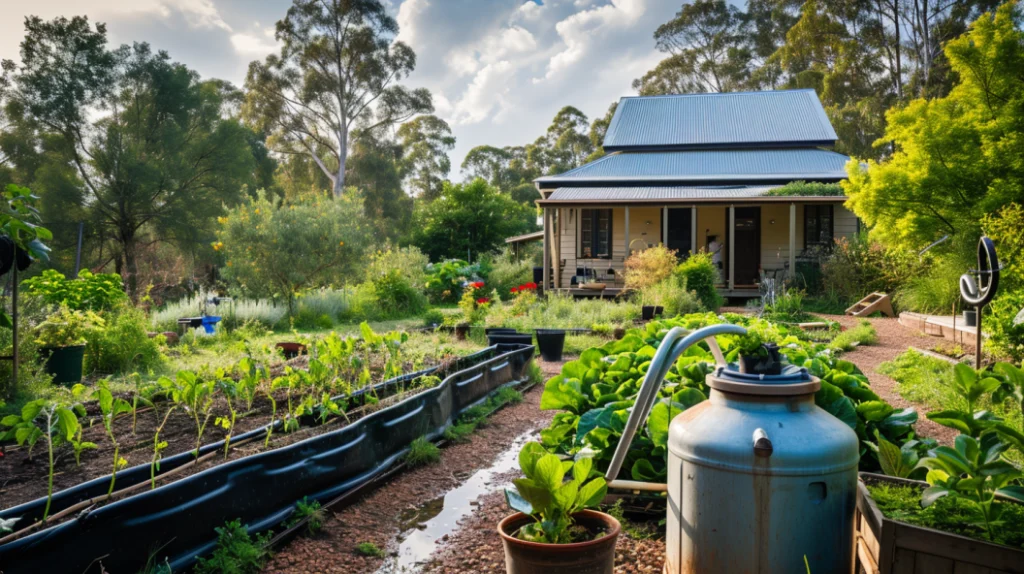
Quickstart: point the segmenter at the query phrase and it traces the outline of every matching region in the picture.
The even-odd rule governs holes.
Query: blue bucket
[[[202,319],[202,325],[206,333],[211,335],[215,333],[215,325],[221,321],[221,317],[217,316],[204,316]]]

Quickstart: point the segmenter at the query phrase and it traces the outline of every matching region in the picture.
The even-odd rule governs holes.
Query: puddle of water
[[[429,558],[441,538],[453,532],[458,526],[458,520],[470,514],[474,508],[470,503],[480,496],[501,489],[505,484],[498,482],[495,478],[518,467],[518,454],[523,445],[529,440],[535,431],[530,431],[517,437],[511,446],[498,457],[490,467],[477,471],[456,488],[442,496],[402,513],[399,518],[402,531],[399,537],[400,545],[396,556],[390,556],[376,574],[400,574],[417,572],[418,566]]]

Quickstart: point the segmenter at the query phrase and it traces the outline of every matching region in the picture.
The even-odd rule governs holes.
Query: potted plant
[[[621,528],[619,522],[608,514],[594,510],[608,492],[605,480],[599,476],[591,478],[596,473],[591,458],[582,458],[574,462],[561,460],[558,456],[548,453],[538,442],[529,442],[523,446],[519,455],[520,467],[525,477],[513,481],[515,488],[505,490],[508,504],[516,513],[505,518],[498,525],[506,556],[506,569],[509,574],[531,574],[540,573],[609,574],[613,572],[616,540]]]
[[[104,321],[93,312],[72,310],[64,304],[59,309],[36,327],[37,337],[36,341],[40,346],[40,352],[46,358],[45,369],[47,373],[53,376],[53,382],[59,384],[74,384],[81,381],[86,343],[86,335],[90,329],[102,327]]]
[[[466,284],[458,305],[461,314],[452,320],[457,321],[454,326],[455,335],[458,340],[465,340],[472,325],[481,323],[489,308],[490,299],[482,295],[484,284],[481,280]]]
[[[781,373],[782,365],[779,348],[775,342],[779,337],[777,330],[772,326],[765,324],[753,324],[747,328],[747,333],[739,337],[736,345],[735,352],[740,372],[747,374],[764,374],[777,375]]]
[[[544,361],[554,362],[561,361],[565,342],[566,332],[564,329],[537,329],[536,333],[537,347]]]

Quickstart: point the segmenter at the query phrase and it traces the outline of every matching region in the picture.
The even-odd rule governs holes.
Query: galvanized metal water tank
[[[687,410],[673,420],[670,426],[666,573],[803,574],[805,557],[813,574],[849,574],[853,567],[853,528],[859,444],[853,429],[815,405],[813,396],[821,384],[804,369],[789,366],[778,376],[745,375],[730,367],[720,367],[706,378],[711,391],[710,400]]]

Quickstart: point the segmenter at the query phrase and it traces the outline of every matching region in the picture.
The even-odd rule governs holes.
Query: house
[[[857,234],[859,220],[844,206],[845,196],[777,195],[780,187],[795,181],[833,183],[846,179],[847,156],[831,151],[838,138],[814,90],[697,94],[622,98],[604,138],[605,156],[567,172],[534,180],[542,198],[536,202],[543,210],[544,285],[557,289],[575,289],[589,278],[616,290],[624,286],[624,261],[630,253],[663,243],[684,257],[693,251],[720,249],[722,296],[757,296],[762,271],[778,277],[795,272],[799,259],[832,245],[835,238]]]

